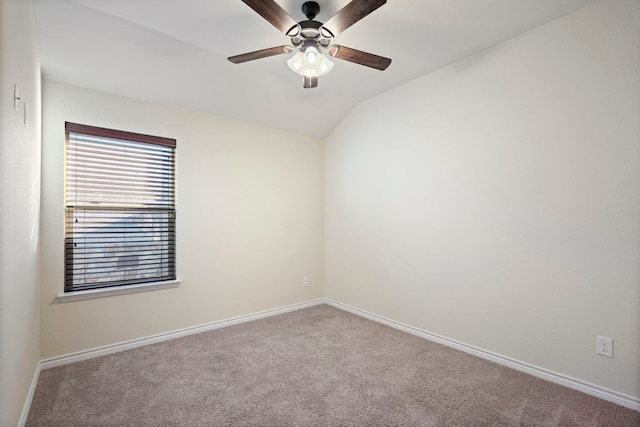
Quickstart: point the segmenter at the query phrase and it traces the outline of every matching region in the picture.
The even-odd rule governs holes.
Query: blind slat
[[[65,292],[176,279],[175,253],[175,140],[135,134],[67,123],[65,179]],[[88,129],[87,135],[81,132]]]

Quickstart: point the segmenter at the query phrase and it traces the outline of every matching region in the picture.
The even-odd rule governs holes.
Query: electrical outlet
[[[34,328],[32,331],[32,346],[35,350],[36,344],[36,331]]]
[[[597,336],[596,342],[597,340],[596,352],[597,354],[609,357],[613,357],[613,339],[606,337]]]
[[[303,279],[303,285],[304,287],[308,287],[309,285],[309,278],[308,276],[304,276]]]

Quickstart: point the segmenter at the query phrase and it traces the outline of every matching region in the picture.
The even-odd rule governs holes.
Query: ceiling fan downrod
[[[320,7],[318,3],[314,1],[308,1],[302,4],[302,11],[305,16],[306,16],[308,20],[314,20],[314,19],[318,14],[320,10]]]

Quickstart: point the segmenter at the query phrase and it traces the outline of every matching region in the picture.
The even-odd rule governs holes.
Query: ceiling
[[[392,58],[393,62],[386,71],[379,71],[334,58],[334,70],[319,79],[319,87],[303,90],[301,78],[285,66],[289,55],[282,55],[239,64],[231,64],[226,57],[289,43],[289,39],[240,0],[34,0],[43,74],[48,79],[155,103],[204,112],[322,138],[326,137],[357,103],[445,66],[590,4],[596,0],[392,0],[336,37],[334,43]],[[350,0],[318,0],[321,10],[316,20],[324,23]],[[302,0],[277,0],[278,4],[297,20],[305,19],[301,11]]]

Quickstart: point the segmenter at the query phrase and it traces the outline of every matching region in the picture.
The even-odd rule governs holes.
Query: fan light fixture
[[[319,51],[317,42],[309,40],[305,40],[302,48],[292,57],[287,62],[289,68],[296,73],[302,76],[311,77],[316,77],[321,76],[329,72],[332,68],[334,64],[320,51]]]
[[[291,44],[272,47],[229,57],[229,61],[236,64],[277,55],[290,54],[296,51],[287,62],[290,69],[303,78],[303,88],[314,88],[318,86],[318,77],[327,73],[332,69],[334,64],[330,59],[334,58],[380,70],[384,70],[391,64],[391,59],[339,45],[331,44],[332,39],[343,31],[386,3],[388,0],[351,0],[325,23],[314,20],[320,11],[320,5],[315,1],[305,1],[302,5],[302,11],[306,19],[298,22],[293,18],[274,0],[241,0],[281,32],[290,38]]]

